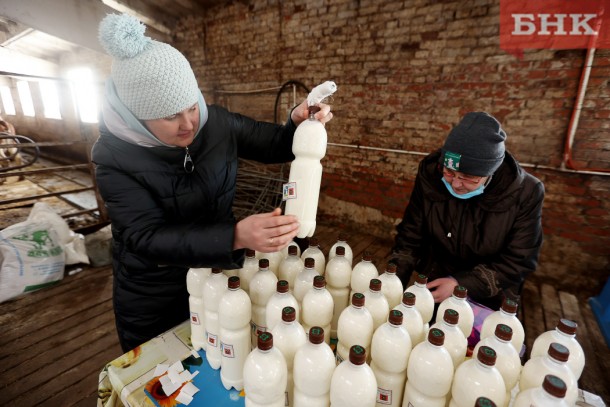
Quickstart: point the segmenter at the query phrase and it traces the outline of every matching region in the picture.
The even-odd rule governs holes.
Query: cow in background
[[[9,168],[21,165],[23,161],[18,147],[10,147],[2,148],[2,145],[7,144],[17,144],[19,139],[7,137],[6,136],[16,135],[14,126],[9,122],[5,120],[0,116],[0,136],[4,136],[0,140],[0,172],[2,172]],[[0,177],[0,184],[7,182],[16,182],[24,177],[15,176],[13,177]]]

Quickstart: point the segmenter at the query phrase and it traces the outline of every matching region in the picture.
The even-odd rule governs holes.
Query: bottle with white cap
[[[315,237],[310,237],[308,247],[302,252],[301,257],[304,260],[309,257],[314,259],[315,263],[315,269],[319,275],[324,275],[326,266],[326,259],[324,254],[319,246],[319,240]]]
[[[335,248],[335,256],[328,261],[325,275],[327,282],[327,289],[333,297],[334,308],[330,336],[333,340],[337,338],[337,326],[339,317],[342,311],[349,305],[350,297],[350,282],[352,269],[351,263],[345,256],[345,247],[340,245]]]
[[[325,333],[325,342],[330,345],[330,329],[333,316],[334,304],[332,296],[326,288],[326,284],[325,277],[319,275],[314,277],[313,286],[305,295],[302,302],[302,315],[303,327],[307,333],[314,326],[318,326],[323,328]]]
[[[454,288],[452,295],[441,302],[436,315],[444,315],[445,310],[449,308],[453,309],[459,313],[459,320],[458,325],[466,338],[468,338],[471,334],[474,323],[474,312],[467,300],[467,289],[464,287],[459,285]]]
[[[220,268],[212,268],[212,273],[205,281],[203,289],[203,295],[205,311],[205,322],[207,334],[206,357],[209,364],[213,369],[219,369],[221,362],[221,353],[219,339],[220,328],[218,310],[221,297],[228,289],[228,278]]]
[[[259,261],[256,257],[256,251],[251,249],[245,249],[245,258],[244,263],[241,269],[239,269],[238,274],[240,278],[240,284],[242,289],[247,293],[249,293],[250,282],[253,276],[255,275],[259,268]]]
[[[409,333],[413,347],[425,340],[427,330],[423,321],[420,313],[415,306],[416,300],[416,295],[411,292],[404,292],[402,298],[402,302],[392,309],[399,310],[403,313],[403,324]]]
[[[278,278],[281,280],[285,280],[288,282],[290,290],[294,290],[295,279],[299,272],[303,270],[304,266],[304,262],[298,254],[298,246],[288,246],[288,255],[284,258],[280,264],[279,269],[279,273]]]
[[[478,342],[473,351],[476,356],[478,349],[482,346],[488,346],[496,351],[497,357],[495,366],[499,371],[503,378],[506,388],[507,394],[506,403],[510,400],[512,390],[518,382],[522,367],[519,355],[511,342],[512,336],[512,329],[508,326],[504,324],[497,324],[494,335],[483,339]]]
[[[344,247],[344,254],[345,258],[349,261],[350,268],[352,267],[353,257],[353,251],[347,241],[347,234],[344,232],[340,232],[338,238],[337,242],[335,242],[329,251],[328,256],[329,261],[336,256],[336,249],[339,245]]]
[[[369,251],[365,251],[361,260],[353,267],[350,281],[351,287],[350,295],[357,293],[367,293],[371,279],[379,277],[379,273],[376,267],[372,261],[372,255]]]
[[[371,346],[371,367],[376,377],[378,389],[377,394],[377,404],[392,406],[401,406],[403,395],[406,380],[408,361],[412,348],[409,333],[402,324],[403,320],[403,315],[401,311],[397,310],[391,310],[388,321],[379,327],[373,334]]]
[[[265,314],[266,318],[266,325],[267,329],[272,330],[274,326],[282,320],[282,310],[288,306],[295,308],[296,320],[299,321],[300,309],[296,299],[289,290],[288,282],[285,280],[279,280],[276,285],[276,291],[267,301]]]
[[[269,263],[268,259],[259,259],[259,269],[250,282],[250,296],[252,303],[252,316],[251,327],[252,331],[251,338],[252,346],[255,346],[257,342],[257,337],[260,333],[268,330],[266,314],[266,306],[269,300],[276,291],[278,280],[274,273],[269,270]]]
[[[576,339],[577,324],[573,321],[563,318],[559,322],[554,330],[547,331],[538,336],[534,341],[530,355],[530,358],[537,356],[544,355],[548,350],[550,343],[555,342],[560,343],[568,348],[570,355],[568,361],[568,365],[574,374],[577,381],[580,377],[585,366],[585,356],[582,347]]]
[[[384,273],[381,273],[378,278],[382,284],[382,292],[386,298],[388,302],[390,309],[394,308],[402,301],[403,291],[403,287],[402,283],[396,274],[397,267],[396,264],[390,262],[387,265]]]
[[[295,247],[296,249],[296,254],[300,259],[301,254],[301,250],[298,244],[297,244],[294,240],[290,242],[289,245],[285,247],[281,250],[283,254],[284,258],[285,258],[289,255],[290,247]]]
[[[445,407],[447,400],[447,396],[450,391],[454,372],[451,356],[444,346],[445,335],[441,329],[433,328],[428,331],[427,339],[414,347],[410,353],[407,369],[407,379],[402,403],[402,407]]]
[[[245,402],[246,406],[257,407],[284,407],[286,402],[285,391],[287,384],[287,367],[285,359],[280,350],[273,346],[273,335],[269,332],[263,332],[257,338],[257,346],[247,357],[244,366],[244,382]]]
[[[325,334],[323,328],[315,326],[309,329],[308,341],[296,351],[294,358],[293,374],[294,384],[294,407],[324,407],[329,406],[330,400],[330,387],[332,376],[336,366],[334,353],[328,344],[324,340]]]
[[[456,369],[453,382],[451,388],[451,399],[448,407],[469,407],[474,405],[479,397],[483,396],[488,398],[494,402],[497,406],[504,406],[506,402],[506,394],[505,385],[502,377],[495,365],[497,356],[495,351],[491,348],[487,346],[481,346],[478,351],[475,358],[470,359],[464,362]]]
[[[359,345],[354,345],[350,347],[348,359],[339,364],[334,370],[331,381],[330,394],[330,404],[334,407],[372,407],[376,405],[377,385],[375,376],[371,368],[366,362],[366,352],[365,348]]]
[[[279,275],[279,267],[281,262],[284,258],[283,252],[279,251],[272,252],[264,253],[260,252],[257,257],[259,259],[269,259],[269,268],[275,275],[277,278]]]
[[[450,309],[445,309],[442,320],[432,325],[432,328],[439,328],[445,333],[445,340],[444,345],[451,355],[455,370],[465,359],[468,345],[467,340],[458,326],[460,316],[457,311]]]
[[[511,342],[517,351],[521,355],[525,334],[523,326],[521,322],[516,316],[518,305],[515,301],[505,298],[500,309],[487,316],[483,321],[480,334],[480,338],[483,339],[489,336],[493,336],[497,325],[501,323],[510,326],[513,331]]]
[[[419,311],[422,317],[424,324],[430,323],[434,310],[434,299],[431,292],[427,287],[428,277],[422,274],[417,274],[415,277],[414,283],[405,290],[407,292],[411,292],[415,294],[417,298],[415,306]]]
[[[369,348],[373,333],[373,318],[368,310],[365,306],[365,296],[361,293],[354,293],[352,297],[351,305],[345,308],[339,317],[337,330],[338,340],[336,348],[336,353],[337,365],[349,357],[349,350],[351,346],[359,344],[365,348]]]
[[[306,343],[307,339],[305,331],[301,325],[296,319],[296,313],[293,307],[287,306],[282,311],[282,321],[274,326],[271,331],[274,338],[274,346],[280,350],[285,359],[287,367],[287,378],[286,395],[287,405],[292,407],[293,393],[293,363],[296,352],[300,347]]]
[[[367,290],[366,299],[365,306],[370,312],[374,322],[373,328],[373,332],[375,332],[377,328],[387,321],[390,308],[389,307],[388,302],[382,292],[382,284],[380,280],[376,278],[370,280],[368,292]]]
[[[519,380],[519,389],[522,391],[532,388],[541,386],[545,375],[550,374],[557,376],[565,382],[567,388],[565,398],[568,405],[573,406],[576,402],[578,394],[577,382],[573,373],[567,364],[570,355],[568,348],[559,343],[553,342],[549,346],[547,354],[530,358],[523,367]]]
[[[191,336],[191,342],[194,349],[199,350],[201,349],[205,351],[207,342],[205,326],[205,311],[203,300],[203,287],[205,280],[211,273],[211,268],[191,268],[187,273],[187,289],[189,293],[189,306],[190,314]]]
[[[315,268],[315,261],[312,257],[307,257],[304,262],[304,268],[299,272],[295,278],[293,294],[296,299],[302,311],[302,301],[306,293],[310,290],[313,285],[313,281],[315,276],[320,275]]]
[[[228,278],[228,289],[221,297],[219,305],[220,340],[221,346],[221,369],[220,373],[222,385],[228,390],[234,388],[239,391],[243,389],[243,370],[246,358],[251,350],[250,326],[251,312],[251,302],[249,297],[245,291],[240,288],[240,279],[236,275]]]
[[[514,407],[566,407],[571,406],[566,402],[565,397],[567,391],[567,387],[564,381],[560,378],[551,374],[547,374],[544,379],[541,387],[536,387],[525,390],[518,393],[512,405]]]

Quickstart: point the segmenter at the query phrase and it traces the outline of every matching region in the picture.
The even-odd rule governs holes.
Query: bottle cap
[[[503,324],[497,324],[496,328],[495,329],[495,336],[499,339],[506,342],[511,341],[513,335],[513,331],[511,327],[507,325]]]
[[[477,359],[483,364],[489,366],[494,366],[496,362],[497,356],[496,352],[491,347],[485,346],[481,346],[478,351],[477,355]]]
[[[336,255],[343,256],[345,255],[345,248],[346,247],[338,245],[340,246],[336,246],[336,247],[335,251]]]
[[[414,293],[410,292],[404,292],[403,295],[402,299],[402,303],[410,307],[414,306],[416,301],[416,296]]]
[[[389,314],[389,316],[388,320],[390,324],[398,326],[398,325],[402,325],[403,321],[403,313],[399,310],[391,310]]]
[[[259,269],[264,269],[269,268],[269,260],[265,258],[261,259],[259,259]]]
[[[287,306],[282,309],[282,320],[286,322],[291,322],[295,321],[296,317],[296,313],[295,308],[294,308],[290,306]]]
[[[314,237],[312,237],[309,239],[309,243],[308,246],[311,247],[319,247],[319,242],[318,238]]]
[[[565,382],[560,378],[554,375],[549,374],[544,377],[544,380],[542,386],[545,391],[553,396],[560,398],[564,398],[567,391],[567,386]]]
[[[280,293],[285,293],[289,291],[289,283],[285,280],[278,280],[278,281],[276,285],[276,291]]]
[[[298,255],[298,250],[297,246],[293,245],[289,245],[288,248],[288,254],[292,256],[294,256]]]
[[[342,242],[346,242],[347,240],[347,234],[343,231],[339,233],[338,237],[338,241]]]
[[[324,342],[324,329],[318,326],[314,326],[310,328],[309,333],[309,341],[313,344],[319,344],[323,342]]]
[[[270,350],[273,346],[273,336],[271,332],[263,332],[258,335],[257,342],[257,346],[260,350],[265,351]]]
[[[475,407],[497,407],[497,406],[493,401],[486,397],[478,397],[475,402]]]
[[[216,274],[222,273],[223,271],[223,269],[221,268],[212,268],[211,271],[211,273]]]
[[[451,325],[455,325],[458,324],[459,318],[459,314],[456,310],[450,309],[446,309],[444,313],[443,320],[447,323]]]
[[[569,358],[569,352],[568,348],[561,344],[556,342],[550,344],[548,351],[548,355],[552,358],[558,361],[562,362],[566,362]]]
[[[316,115],[314,114],[321,110],[321,108],[320,107],[315,105],[310,105],[312,106],[308,106],[309,116]]]
[[[231,289],[236,289],[240,288],[240,278],[237,276],[230,276],[228,280],[228,288]]]
[[[396,264],[389,262],[386,267],[386,268],[385,272],[388,273],[395,274],[397,270],[397,268]]]
[[[313,287],[318,288],[324,288],[326,285],[325,277],[320,275],[318,275],[314,277],[313,282]]]
[[[459,285],[455,287],[454,286],[453,294],[455,297],[460,298],[466,298],[467,296],[467,289],[464,287]]]
[[[250,258],[255,257],[255,250],[247,248],[245,250],[245,256]]]
[[[352,297],[352,305],[356,307],[360,307],[364,306],[365,302],[365,296],[361,293],[354,293]]]
[[[366,359],[366,352],[365,348],[359,345],[354,345],[350,347],[349,357],[349,361],[354,364],[357,365],[361,365],[365,363]]]
[[[563,319],[560,319],[558,325],[557,324],[557,329],[566,334],[571,335],[575,335],[577,330],[577,323],[573,321],[566,319],[561,318]]]
[[[426,275],[422,274],[417,274],[415,278],[415,282],[423,285],[427,284],[428,278]]]
[[[364,261],[368,261],[368,262],[372,261],[372,253],[369,251],[364,251],[362,259]]]
[[[305,267],[308,268],[314,268],[315,266],[315,261],[313,258],[309,257],[307,257],[304,262]]]
[[[429,342],[433,345],[438,346],[442,346],[444,343],[445,339],[445,335],[443,331],[437,328],[431,328],[428,333],[428,342]]]
[[[372,291],[378,292],[381,291],[382,282],[379,279],[375,278],[373,279],[371,279],[369,285],[369,289]]]
[[[507,298],[505,298],[501,307],[501,309],[510,314],[516,314],[518,306],[517,302],[514,301]]]

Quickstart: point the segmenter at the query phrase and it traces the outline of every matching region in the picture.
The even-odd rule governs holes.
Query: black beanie
[[[465,115],[458,124],[450,132],[442,148],[443,166],[469,175],[482,176],[491,176],[501,164],[505,155],[505,144],[506,134],[501,127],[500,123],[492,116],[484,112],[470,112]]]

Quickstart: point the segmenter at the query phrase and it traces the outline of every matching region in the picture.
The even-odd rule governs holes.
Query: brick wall
[[[245,91],[274,88],[289,80],[300,80],[310,88],[326,80],[336,80],[339,89],[332,99],[335,118],[327,127],[330,144],[325,159],[319,218],[391,238],[396,223],[400,220],[411,192],[417,165],[423,154],[440,147],[449,129],[468,111],[485,110],[498,117],[508,134],[507,147],[528,169],[545,183],[547,193],[543,212],[545,237],[537,278],[545,278],[584,297],[599,293],[610,272],[610,176],[561,171],[566,137],[586,54],[585,50],[554,50],[526,51],[521,59],[499,49],[499,0],[441,1],[382,1],[321,0],[251,1],[231,2],[213,9],[204,17],[186,17],[176,29],[175,44],[191,60],[208,103],[220,103],[234,110],[263,120],[272,120],[276,92],[268,91],[250,93]],[[599,49],[595,56],[580,121],[571,154],[574,163],[581,168],[610,170],[610,52]]]

